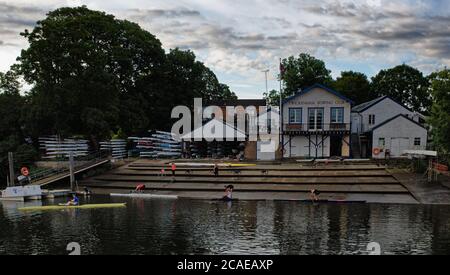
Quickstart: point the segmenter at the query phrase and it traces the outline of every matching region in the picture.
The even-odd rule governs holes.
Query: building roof
[[[352,108],[352,111],[355,112],[362,112],[375,105],[387,98],[389,97],[387,96],[384,96],[377,98],[373,100],[363,103]]]
[[[389,96],[382,96],[380,97],[375,99],[371,101],[363,103],[352,108],[352,112],[355,112],[360,113],[365,111],[370,108],[386,99],[389,99],[394,102],[401,106],[412,113],[418,114],[419,116],[424,117],[423,114],[414,111],[408,107]]]
[[[246,138],[246,134],[242,131],[231,125],[223,121],[216,119],[212,119],[206,123],[202,126],[189,133],[182,136],[181,139],[184,140],[194,140],[197,138],[201,137],[208,140],[225,140],[231,138],[243,139]],[[217,132],[217,129],[215,134],[210,134],[212,135],[205,136],[204,130],[205,126],[207,128],[213,128],[218,129],[222,128],[223,132]],[[231,136],[230,133],[234,133]],[[211,133],[206,133],[209,134]]]
[[[396,119],[400,117],[402,117],[417,125],[422,128],[428,131],[424,126],[417,122],[413,120],[407,116],[403,114],[399,114],[399,115],[393,117],[385,121],[371,129],[371,133],[372,132],[377,129],[383,126]]]
[[[340,93],[324,85],[320,84],[315,84],[305,89],[298,92],[292,96],[289,97],[283,100],[283,104],[299,96],[301,96],[308,93],[314,89],[316,88],[320,88],[344,100],[350,103],[350,104],[354,104],[354,102],[350,99],[346,97]]]

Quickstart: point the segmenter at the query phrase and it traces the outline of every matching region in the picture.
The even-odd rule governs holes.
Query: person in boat
[[[138,184],[140,185],[136,186],[135,193],[143,193],[145,190],[146,186],[143,184]]]
[[[232,185],[227,185],[229,186],[225,186],[225,194],[223,198],[222,199],[222,200],[227,201],[232,201],[233,199],[233,192],[234,186]]]
[[[72,198],[68,203],[67,201],[66,206],[78,206],[79,204],[79,200],[78,196],[74,193],[73,195],[72,193]]]
[[[310,192],[310,197],[311,201],[316,202],[314,201],[319,201],[320,191],[316,189],[312,189]]]
[[[213,170],[213,172],[216,178],[217,177],[219,176],[219,168],[218,164],[215,164]]]

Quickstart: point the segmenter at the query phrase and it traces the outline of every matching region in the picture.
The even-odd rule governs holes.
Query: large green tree
[[[450,153],[450,70],[447,69],[440,72],[433,74],[433,79],[431,83],[431,91],[433,99],[433,102],[429,121],[432,127],[432,134],[435,147],[441,152],[448,154]]]
[[[345,96],[353,100],[356,104],[360,104],[372,100],[378,96],[372,93],[370,83],[366,75],[362,73],[350,71],[345,71],[340,73],[342,74],[333,82],[332,87],[341,93]]]
[[[282,65],[285,70],[281,77],[284,82],[285,86],[283,97],[291,96],[300,90],[315,84],[319,84],[330,85],[332,81],[331,72],[326,67],[324,62],[306,53],[302,53],[297,57],[292,56],[282,60]]]
[[[407,65],[402,65],[389,69],[380,71],[376,76],[372,78],[372,93],[382,96],[386,95],[391,97],[395,100],[411,108],[415,111],[427,113],[431,105],[431,95],[428,89],[428,81],[419,70]]]
[[[6,183],[6,179],[8,172],[8,152],[14,152],[15,164],[16,172],[21,165],[29,165],[35,160],[36,152],[31,144],[26,143],[22,130],[21,115],[23,111],[25,100],[25,98],[20,95],[20,83],[17,74],[12,70],[5,73],[0,72],[0,186],[4,186]]]
[[[114,16],[98,11],[90,10],[83,6],[74,8],[63,8],[50,12],[44,20],[37,22],[36,26],[31,32],[25,31],[22,35],[28,39],[29,46],[19,57],[20,70],[24,77],[33,87],[28,96],[27,105],[26,129],[34,137],[45,134],[82,135],[89,137],[94,141],[109,137],[111,132],[116,132],[120,129],[127,135],[142,133],[149,129],[170,129],[170,110],[177,105],[191,105],[194,97],[201,97],[208,100],[236,98],[226,85],[220,83],[213,72],[196,59],[195,55],[190,51],[172,50],[166,55],[159,40],[150,33],[140,28],[137,24],[124,20],[118,20]]]
[[[159,40],[136,24],[125,20],[120,20],[102,12],[90,10],[84,6],[75,8],[61,8],[49,13],[46,19],[38,22],[31,32],[26,30],[22,35],[29,40],[29,49],[23,50],[19,59],[21,72],[33,88],[29,95],[30,101],[27,120],[27,129],[35,136],[42,134],[61,134],[65,135],[82,134],[95,139],[108,137],[111,129],[124,125],[129,131],[147,127],[143,112],[132,113],[127,111],[135,102],[138,110],[148,107],[144,98],[139,97],[139,93],[157,93],[158,87],[152,83],[158,83],[161,76],[160,70],[166,59]],[[143,87],[145,91],[136,91]]]

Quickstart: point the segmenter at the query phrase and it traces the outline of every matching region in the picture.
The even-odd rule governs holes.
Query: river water
[[[0,254],[68,254],[67,243],[76,242],[80,244],[82,254],[236,254],[290,255],[321,254],[367,254],[367,244],[371,242],[379,242],[382,254],[450,254],[450,206],[394,205],[373,204],[369,205],[315,205],[296,202],[275,202],[269,201],[255,202],[245,201],[229,203],[204,201],[180,200],[111,199],[107,197],[95,197],[82,202],[86,203],[127,202],[127,208],[113,209],[70,210],[22,213],[16,209],[24,204],[9,202],[0,202]],[[54,204],[62,201],[55,200],[43,204]]]

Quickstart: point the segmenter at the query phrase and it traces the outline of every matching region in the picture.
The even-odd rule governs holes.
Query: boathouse
[[[402,156],[404,150],[422,150],[426,149],[428,132],[424,124],[425,117],[421,114],[413,111],[388,96],[384,96],[356,106],[352,110],[352,150],[354,157],[360,157],[365,158],[369,157],[378,159],[388,157],[397,158]]]
[[[283,123],[282,132],[283,132],[282,141],[283,154],[285,158],[327,158],[335,156],[338,157],[350,157],[351,111],[352,101],[333,89],[316,83],[315,85],[300,91],[294,95],[284,100],[282,106],[282,119]]]

